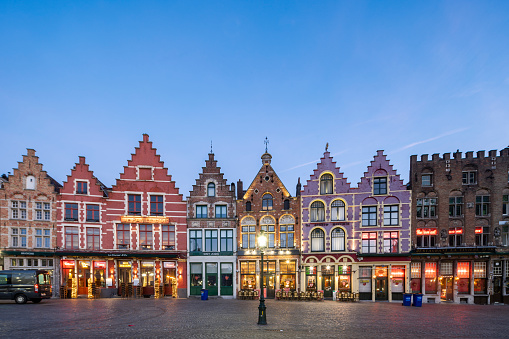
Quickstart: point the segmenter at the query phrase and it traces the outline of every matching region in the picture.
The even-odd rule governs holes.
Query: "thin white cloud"
[[[442,134],[425,140],[414,142],[404,146],[403,147],[393,151],[389,152],[388,153],[388,154],[392,154],[397,153],[416,146],[421,144],[426,143],[451,135],[462,132],[469,129],[470,128],[463,128],[459,129],[453,130]]]
[[[313,164],[316,164],[320,162],[320,159],[312,161],[303,164],[297,165],[288,169],[286,169],[278,172],[280,172],[280,173],[289,171],[306,166]],[[347,151],[343,151],[339,152],[330,155],[333,156],[338,155],[346,152]]]

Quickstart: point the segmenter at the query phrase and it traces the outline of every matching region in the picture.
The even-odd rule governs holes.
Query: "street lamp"
[[[258,325],[265,325],[267,324],[266,319],[266,309],[264,295],[264,288],[263,265],[263,261],[264,249],[266,248],[267,244],[267,236],[262,232],[260,236],[258,238],[258,245],[260,249],[261,257],[261,278],[260,282],[261,288],[261,292],[259,308]]]

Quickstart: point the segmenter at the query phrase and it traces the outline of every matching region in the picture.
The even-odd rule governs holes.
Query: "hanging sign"
[[[74,268],[75,266],[75,261],[73,260],[64,260],[60,261],[62,262],[62,267],[65,268]]]
[[[100,261],[94,261],[94,268],[97,269],[105,269],[106,267],[106,262]]]
[[[176,267],[175,262],[164,262],[164,268],[174,268]]]

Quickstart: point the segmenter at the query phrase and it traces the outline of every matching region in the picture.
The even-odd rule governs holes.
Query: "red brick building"
[[[55,254],[56,239],[55,234],[57,203],[56,195],[61,185],[47,174],[35,153],[34,149],[27,149],[27,155],[23,155],[23,161],[18,163],[18,167],[13,169],[13,173],[3,177],[0,183],[0,247],[3,258],[0,262],[1,269],[46,269],[52,272],[57,266]]]
[[[260,251],[257,244],[257,238],[262,231],[267,235],[268,241],[264,263],[264,285],[267,298],[274,298],[278,290],[294,291],[298,289],[299,282],[301,243],[301,230],[299,225],[300,209],[299,197],[292,197],[271,166],[271,155],[266,152],[262,157],[262,166],[247,190],[243,190],[242,181],[238,181],[237,212],[239,221],[238,252],[238,261],[239,273],[237,278],[239,290],[245,291],[260,290]],[[297,184],[297,194],[300,194],[300,184]]]

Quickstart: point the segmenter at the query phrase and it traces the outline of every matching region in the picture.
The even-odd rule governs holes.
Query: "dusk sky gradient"
[[[214,153],[229,183],[242,179],[246,189],[257,173],[265,147],[263,140],[268,137],[273,167],[293,196],[298,176],[305,184],[329,142],[329,150],[349,181],[355,187],[378,149],[383,149],[406,184],[408,177],[410,155],[500,149],[509,146],[509,1],[108,1],[5,1],[0,1],[0,118],[1,132],[0,173],[11,172],[28,148],[34,148],[48,173],[60,182],[66,180],[79,156],[84,156],[97,177],[108,186],[114,184],[144,133],[148,133],[181,193],[186,197],[204,165],[212,139]]]

